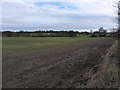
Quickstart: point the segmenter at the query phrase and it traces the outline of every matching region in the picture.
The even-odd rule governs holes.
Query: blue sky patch
[[[53,6],[57,6],[57,8],[62,9],[69,9],[74,10],[72,9],[76,9],[78,8],[68,3],[62,2],[38,2],[34,3],[34,4],[40,7],[40,6],[44,7],[42,6],[48,5]]]

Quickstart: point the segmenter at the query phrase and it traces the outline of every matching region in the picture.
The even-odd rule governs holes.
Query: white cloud
[[[61,2],[64,8],[62,10],[59,5],[50,4],[38,5],[35,4],[31,1],[32,2],[28,2],[31,0],[28,0],[25,3],[25,0],[16,0],[15,2],[11,2],[6,0],[7,1],[2,2],[2,15],[3,23],[2,21],[3,27],[3,29],[43,29],[69,29],[88,28],[98,28],[102,26],[104,27],[108,27],[108,28],[115,25],[115,23],[113,19],[116,15],[115,16],[115,11],[112,5],[116,4],[114,0],[105,0],[107,1],[101,0],[78,0],[81,2],[79,2],[75,0],[73,3],[73,0],[66,0],[66,2]],[[70,7],[75,7],[72,9],[68,7]]]

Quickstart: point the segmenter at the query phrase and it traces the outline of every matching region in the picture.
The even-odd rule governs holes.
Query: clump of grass
[[[104,74],[102,78],[104,82],[102,83],[107,87],[116,87],[114,88],[118,87],[118,68],[116,67],[112,68],[114,67],[109,67],[109,70]]]
[[[115,53],[110,57],[115,58],[116,58],[116,64],[119,69],[120,67],[120,51],[119,51]]]

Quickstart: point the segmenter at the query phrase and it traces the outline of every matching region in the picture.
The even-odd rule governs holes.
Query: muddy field
[[[100,63],[101,63],[103,59],[105,54],[106,54],[108,49],[111,47],[114,42],[114,39],[110,38],[95,38],[93,39],[87,39],[79,41],[69,44],[63,45],[59,45],[54,47],[48,48],[42,48],[38,50],[32,50],[16,53],[18,51],[12,52],[12,51],[7,53],[3,51],[3,88],[54,88],[74,88],[85,87],[88,83],[91,78],[92,74],[94,74],[98,71],[98,67]],[[93,73],[89,74],[87,73],[91,72]]]

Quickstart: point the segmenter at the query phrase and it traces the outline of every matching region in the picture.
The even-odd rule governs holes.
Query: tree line
[[[102,27],[98,29],[100,30],[98,31],[94,31],[93,33],[91,29],[91,32],[84,31],[84,32],[75,31],[69,30],[71,31],[51,31],[53,30],[47,31],[40,31],[42,30],[36,31],[16,31],[18,32],[10,31],[3,31],[2,34],[3,37],[75,37],[79,35],[88,35],[92,37],[103,37],[110,36],[113,34],[111,33],[107,33],[106,29],[105,31]]]
[[[5,37],[74,37],[78,34],[80,33],[77,31],[33,31],[35,32],[31,31],[33,32],[27,31],[20,31],[16,32],[10,31],[4,31],[3,33],[2,31],[2,36]]]

